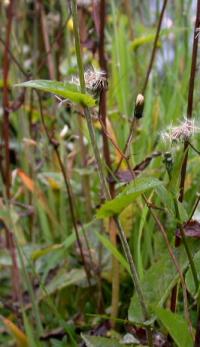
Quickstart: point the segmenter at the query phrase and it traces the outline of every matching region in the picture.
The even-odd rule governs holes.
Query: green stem
[[[149,316],[148,317],[148,312],[146,306],[143,293],[141,288],[138,275],[135,264],[134,263],[133,258],[131,254],[130,248],[123,229],[119,220],[117,216],[115,216],[114,219],[118,229],[121,242],[123,249],[130,266],[131,274],[135,287],[138,296],[140,301],[143,313],[145,320],[148,320]]]
[[[190,249],[187,242],[184,230],[181,222],[180,221],[180,215],[176,198],[174,198],[174,202],[176,217],[178,220],[178,224],[177,224],[179,228],[182,240],[190,265],[194,281],[196,289],[196,293],[198,291],[199,285],[198,277],[197,273],[193,259],[192,255],[190,251]]]
[[[139,299],[145,321],[149,319],[149,315],[140,283],[138,275],[130,249],[129,245],[126,238],[124,231],[121,225],[117,216],[115,216],[114,220],[118,229],[120,238],[124,252],[129,263],[133,282]],[[103,169],[99,150],[97,144],[91,116],[88,107],[84,107],[84,112],[90,136],[91,142],[93,149],[95,158],[97,162],[98,171],[103,192],[105,196],[106,200],[110,200],[110,194],[107,182],[104,173]],[[72,12],[74,27],[75,44],[77,61],[79,72],[79,77],[81,89],[81,93],[85,93],[85,89],[84,72],[82,59],[80,45],[79,26],[77,12],[77,5],[76,0],[72,0]],[[149,346],[153,346],[151,330],[147,329],[148,338]]]
[[[89,110],[87,107],[84,107],[84,112],[86,119],[89,132],[92,145],[96,161],[97,161],[98,171],[100,178],[102,189],[105,195],[105,199],[110,199],[110,194],[107,182],[106,181],[103,170],[102,165],[101,159],[96,141],[95,136],[93,125]],[[78,22],[77,9],[76,0],[72,0],[72,13],[74,25],[75,46],[76,52],[77,61],[79,72],[79,76],[81,92],[85,94],[85,88],[84,71],[81,52],[80,43],[79,28],[78,30],[79,25]]]

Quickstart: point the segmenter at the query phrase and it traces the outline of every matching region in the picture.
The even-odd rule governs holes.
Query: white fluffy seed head
[[[175,127],[171,126],[166,131],[161,134],[162,138],[165,142],[169,141],[170,143],[174,143],[187,141],[195,134],[200,132],[200,128],[196,126],[195,122],[194,120],[190,120],[186,119],[188,120],[184,120],[180,125]]]
[[[106,90],[108,85],[107,81],[106,72],[101,70],[100,70],[89,69],[84,72],[84,76],[86,89],[93,93],[96,93],[101,91],[104,89]],[[72,77],[72,83],[79,85],[80,85],[79,79],[76,77]]]

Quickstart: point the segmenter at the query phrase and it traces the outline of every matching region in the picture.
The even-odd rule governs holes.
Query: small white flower
[[[164,141],[168,141],[172,143],[182,142],[187,141],[195,134],[200,132],[200,128],[195,125],[195,121],[193,120],[185,120],[179,125],[181,126],[173,127],[169,127],[167,131],[162,133],[162,137]]]

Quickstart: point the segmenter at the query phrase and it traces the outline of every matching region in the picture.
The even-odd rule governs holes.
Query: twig
[[[18,68],[27,79],[31,78],[30,77],[30,76],[25,70],[23,67],[18,61],[8,46],[7,48],[7,52],[8,52],[10,57],[11,57],[13,61],[16,65]],[[3,37],[0,37],[0,41],[4,47],[6,46],[6,42],[1,38]]]
[[[146,89],[149,79],[149,78],[153,65],[156,53],[157,45],[161,28],[163,18],[165,10],[167,3],[168,0],[163,0],[163,4],[162,9],[160,15],[158,24],[155,38],[154,42],[151,56],[145,80],[142,90],[142,94],[145,94]]]
[[[69,205],[72,221],[73,226],[74,228],[78,246],[80,251],[80,253],[84,267],[88,281],[89,285],[91,285],[90,272],[88,269],[85,259],[83,249],[79,235],[79,233],[76,221],[76,216],[75,212],[71,186],[70,182],[65,169],[59,153],[58,146],[59,145],[56,140],[52,139],[50,135],[47,127],[45,121],[42,106],[41,98],[38,92],[37,92],[39,103],[41,119],[44,130],[49,142],[52,146],[53,147],[56,154],[59,165],[64,179],[66,190],[68,195]]]
[[[196,20],[195,23],[193,38],[193,44],[192,59],[190,76],[189,85],[188,97],[187,114],[187,119],[192,119],[193,105],[194,87],[196,70],[197,60],[198,45],[199,35],[197,35],[197,30],[199,29],[200,25],[200,0],[197,0]],[[185,141],[184,146],[184,159],[181,170],[181,174],[180,191],[179,201],[182,202],[184,197],[184,189],[186,173],[188,156],[188,149],[189,145],[188,141]]]
[[[189,120],[192,118],[193,104],[194,85],[195,79],[196,67],[197,61],[198,41],[199,35],[196,35],[197,31],[200,26],[200,0],[197,0],[196,19],[194,29],[193,40],[193,44],[192,59],[190,76],[189,85],[188,97],[187,114],[187,119]],[[186,174],[187,165],[188,157],[188,153],[189,145],[187,139],[184,144],[183,157],[184,155],[184,157],[181,169],[180,177],[181,177],[180,181],[179,192],[179,201],[183,203],[184,195],[184,190]],[[172,290],[171,308],[172,308],[174,312],[176,308],[177,286],[176,285]],[[177,236],[176,235],[175,244],[177,246],[179,245],[179,241]]]
[[[190,220],[191,222],[191,218],[192,219],[195,212],[198,206],[200,199],[200,194],[198,193],[197,199],[194,205],[191,213],[189,218],[188,219],[187,224]]]
[[[196,290],[197,293],[199,285],[198,277],[196,269],[190,249],[187,242],[185,233],[181,222],[178,222],[178,225],[180,232],[183,244],[188,258],[191,269],[191,270],[193,277]],[[174,198],[174,202],[176,214],[176,217],[179,221],[180,219],[180,215],[177,202]]]
[[[188,141],[188,145],[199,155],[200,155],[200,151],[198,150]]]
[[[50,45],[48,29],[45,13],[42,0],[39,0],[39,4],[41,23],[42,31],[44,42],[47,58],[47,59],[49,74],[51,80],[55,80],[55,72],[53,59],[52,50]]]
[[[9,56],[10,39],[12,27],[12,23],[14,14],[14,9],[15,1],[11,0],[8,7],[7,14],[8,19],[7,22],[6,33],[6,37],[3,58],[3,111],[4,109],[3,118],[3,136],[4,140],[5,156],[5,169],[6,189],[6,193],[8,200],[10,197],[10,161],[9,138],[9,93],[8,78],[10,65]]]
[[[9,54],[10,46],[10,41],[13,19],[14,15],[15,1],[11,0],[8,6],[7,14],[7,18],[6,36],[4,49],[3,60],[3,134],[5,153],[5,167],[4,174],[6,186],[6,196],[9,203],[10,196],[11,175],[10,168],[10,151],[9,144],[10,140],[9,133],[9,95],[8,78],[10,66]],[[12,275],[13,295],[13,299],[20,301],[20,282],[18,265],[16,259],[15,243],[14,242],[13,237],[9,230],[6,227],[6,236],[7,246],[9,250],[11,256],[12,262]]]
[[[167,0],[164,0],[163,5],[159,19],[157,30],[155,38],[151,56],[144,84],[142,91],[142,94],[146,94],[145,93],[149,78],[153,65],[156,53],[157,44],[159,37],[161,27],[164,14],[167,3]],[[130,131],[125,145],[125,147],[123,153],[126,155],[132,139],[134,131],[137,125],[137,121],[134,116],[131,123]],[[122,156],[117,166],[116,170],[117,172],[122,162],[123,159]]]

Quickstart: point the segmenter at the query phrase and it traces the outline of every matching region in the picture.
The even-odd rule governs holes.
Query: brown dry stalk
[[[4,50],[3,57],[3,132],[5,160],[5,164],[4,175],[6,187],[6,196],[9,202],[10,196],[11,177],[10,166],[10,150],[9,145],[10,141],[9,130],[10,132],[9,117],[9,94],[8,79],[10,67],[10,61],[9,57],[10,43],[11,33],[14,15],[15,4],[15,0],[11,0],[8,6],[7,13],[7,17],[6,34]],[[11,256],[12,262],[12,278],[13,296],[13,300],[20,302],[20,279],[18,265],[16,259],[16,249],[12,233],[5,227],[6,234],[6,238],[7,246],[9,250]]]
[[[39,7],[40,13],[41,25],[45,48],[47,57],[47,62],[49,73],[50,78],[51,80],[55,80],[55,72],[53,55],[51,47],[49,38],[48,27],[46,19],[45,10],[44,12],[43,2],[40,0],[39,1]]]
[[[198,44],[199,34],[198,30],[200,26],[200,0],[197,0],[196,19],[194,28],[192,58],[191,67],[189,84],[188,97],[187,114],[187,118],[189,121],[192,117],[193,105],[194,87],[196,70],[197,62],[197,58]],[[179,199],[180,202],[183,202],[184,196],[184,190],[186,174],[188,156],[189,144],[187,139],[184,143],[183,157],[183,161],[180,176],[181,177],[180,181],[179,192],[180,192]],[[172,311],[175,311],[176,309],[177,290],[177,286],[175,286],[172,291],[171,306]],[[176,237],[175,241],[175,245],[179,247],[180,240]]]
[[[155,59],[157,46],[160,32],[163,18],[167,3],[168,0],[163,0],[163,4],[160,15],[157,28],[156,34],[154,42],[153,47],[149,64],[147,71],[147,72],[144,84],[142,90],[142,94],[144,94],[146,90],[149,79],[150,74],[152,70],[153,64]]]

